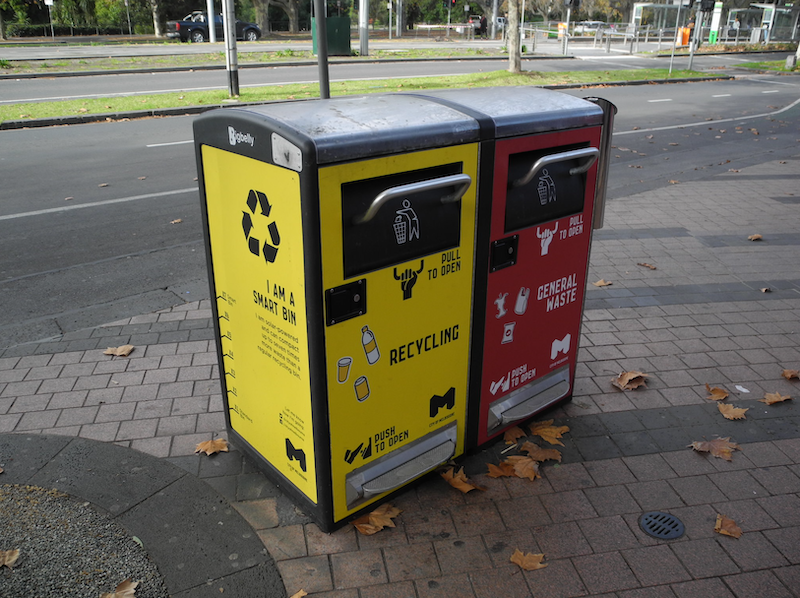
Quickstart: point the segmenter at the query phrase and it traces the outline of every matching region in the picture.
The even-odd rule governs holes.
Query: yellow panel
[[[311,402],[305,293],[302,223],[299,178],[295,172],[250,158],[203,145],[202,157],[217,306],[220,318],[220,341],[224,355],[221,375],[225,377],[231,427],[316,504],[317,498]]]
[[[367,285],[367,313],[326,327],[326,355],[331,445],[334,521],[339,521],[380,497],[348,505],[345,488],[347,474],[442,427],[457,422],[457,455],[463,452],[469,354],[478,151],[477,143],[326,167],[320,170],[323,287],[328,289],[363,278]],[[342,184],[452,163],[461,163],[462,172],[471,176],[473,182],[461,201],[459,245],[345,280],[343,264]],[[436,233],[435,227],[419,222],[419,237]],[[409,297],[404,299],[409,280],[416,277]],[[442,404],[431,416],[431,400]],[[452,408],[444,404],[454,399]]]

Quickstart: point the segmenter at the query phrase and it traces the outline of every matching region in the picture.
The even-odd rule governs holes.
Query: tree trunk
[[[6,38],[5,26],[2,15],[0,12],[0,39],[5,40]]]
[[[264,34],[266,34],[271,31],[269,20],[268,12],[271,0],[253,0],[256,16],[256,23],[261,29]]]
[[[512,73],[521,73],[521,50],[519,24],[519,17],[520,11],[519,0],[508,0],[508,11],[507,40],[509,55],[509,60],[508,71]]]
[[[299,32],[299,0],[274,0],[277,5],[284,11],[289,18],[290,33],[295,33]]]
[[[159,0],[149,0],[150,6],[152,11],[154,27],[154,32],[156,37],[164,37],[164,29],[161,16],[161,9]]]

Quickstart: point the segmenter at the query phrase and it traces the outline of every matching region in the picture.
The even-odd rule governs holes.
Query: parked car
[[[588,34],[594,34],[600,29],[605,26],[605,23],[598,21],[584,21],[576,24],[573,30],[573,34],[577,35]]]
[[[191,41],[196,43],[208,41],[209,33],[207,12],[195,11],[178,21],[168,21],[166,37],[172,39],[179,39],[183,42]],[[261,37],[261,31],[258,25],[236,19],[235,27],[237,40],[256,41]],[[216,36],[218,40],[223,40],[223,19],[221,14],[216,14],[214,18]]]

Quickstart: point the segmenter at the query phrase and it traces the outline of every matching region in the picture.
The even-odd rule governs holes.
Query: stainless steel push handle
[[[455,202],[461,199],[471,185],[472,179],[468,174],[457,174],[429,180],[412,183],[386,189],[376,196],[365,213],[353,219],[355,224],[361,224],[372,220],[384,204],[391,200],[401,196],[405,196],[446,187],[457,186],[456,191],[440,198],[441,204]]]
[[[599,149],[591,147],[582,149],[572,150],[555,154],[550,154],[542,157],[536,160],[524,177],[522,177],[509,183],[509,188],[514,189],[528,184],[539,170],[544,167],[554,163],[577,159],[585,160],[581,164],[570,169],[569,174],[572,175],[584,173],[592,166],[599,156]]]

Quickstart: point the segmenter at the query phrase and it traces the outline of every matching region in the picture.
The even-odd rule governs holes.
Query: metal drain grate
[[[642,530],[649,535],[661,539],[674,539],[679,538],[685,533],[685,525],[676,517],[666,513],[655,511],[643,513],[639,520],[639,524]]]

